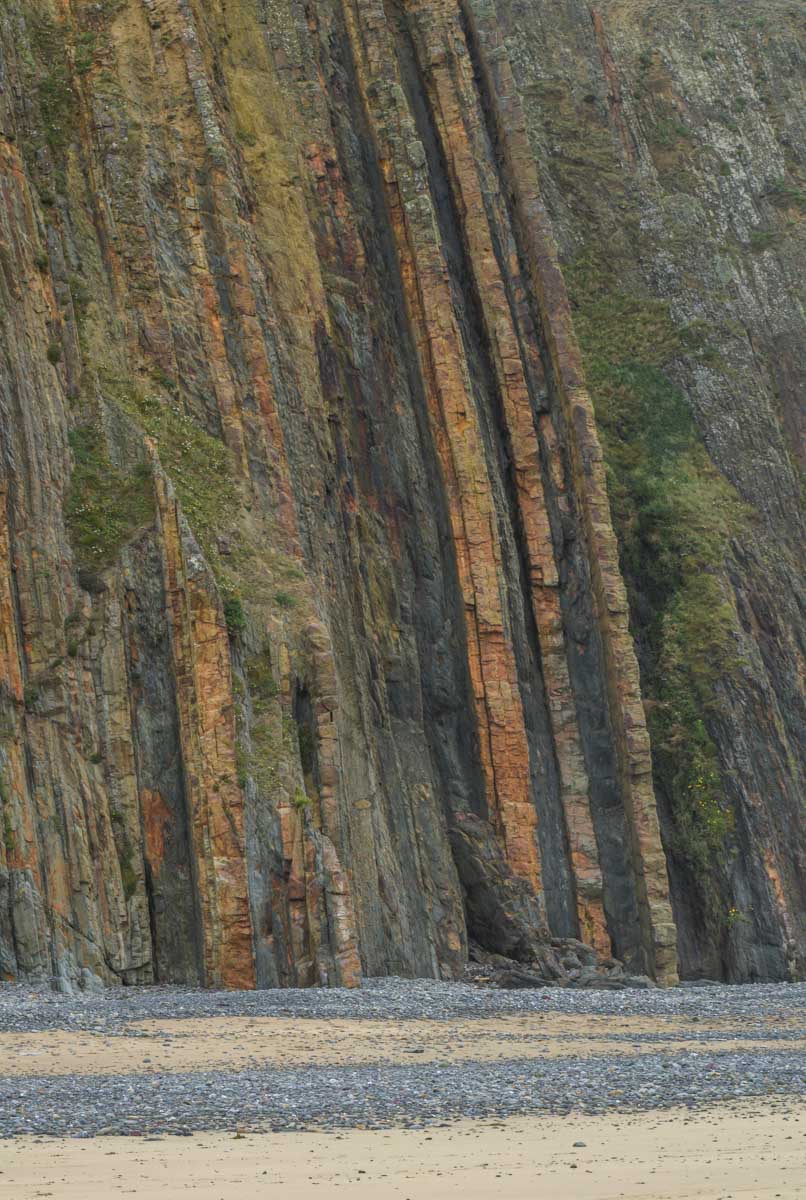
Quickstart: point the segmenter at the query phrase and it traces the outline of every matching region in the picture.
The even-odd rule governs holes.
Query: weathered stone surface
[[[633,5],[562,0],[325,0],[304,9],[293,0],[128,0],[112,5],[7,2],[0,27],[0,975],[53,979],[64,989],[153,980],[231,986],[358,984],[361,974],[461,975],[472,939],[484,954],[507,955],[512,978],[673,982],[683,972],[745,979],[799,976],[806,956],[803,785],[802,529],[789,453],[802,454],[803,323],[793,303],[802,256],[802,35],[755,31],[685,3],[660,14],[663,44]],[[600,397],[614,276],[643,302],[624,306],[625,351],[606,376],[620,396],[662,365],[661,400],[678,388],[695,450],[675,474],[682,422],[661,432],[670,492],[686,477],[690,543],[659,544],[657,506],[634,499],[649,408],[628,437]],[[661,565],[684,600],[687,573],[712,581],[706,619],[648,588]],[[720,496],[713,462],[757,515],[713,530],[702,513]],[[734,135],[717,104],[719,86],[745,98],[745,125]],[[708,621],[725,630],[717,663],[702,669]],[[759,91],[762,73],[790,79],[791,95]],[[718,50],[705,58],[686,32],[691,20]],[[735,234],[748,245],[727,255],[718,245]],[[591,260],[612,264],[592,280]]]

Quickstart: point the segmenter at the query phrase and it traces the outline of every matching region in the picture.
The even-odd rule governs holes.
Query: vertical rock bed
[[[545,958],[552,939],[581,939],[597,963],[618,959],[632,976],[760,981],[801,979],[806,955],[803,548],[804,214],[804,32],[794,3],[635,5],[617,0],[323,0],[6,1],[0,17],[0,979],[53,981],[65,990],[117,983],[257,987],[357,986],[362,975],[458,978],[474,950],[528,964]]]

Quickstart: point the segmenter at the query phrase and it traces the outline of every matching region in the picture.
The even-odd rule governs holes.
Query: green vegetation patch
[[[37,56],[49,69],[41,78],[37,90],[45,140],[54,158],[54,164],[59,163],[69,142],[75,133],[77,114],[76,98],[72,85],[62,32],[52,23],[41,23],[36,28],[34,38]]]
[[[224,600],[223,608],[226,626],[230,638],[235,639],[246,629],[246,619],[241,600],[236,596],[231,596]]]
[[[776,230],[764,229],[751,231],[749,239],[750,249],[754,252],[762,252],[773,247],[779,239],[779,235]]]
[[[278,696],[279,688],[272,671],[269,648],[267,645],[262,652],[249,659],[246,664],[246,674],[255,714],[260,715],[266,711],[268,704]]]
[[[94,31],[88,30],[78,35],[75,42],[74,61],[76,72],[81,75],[88,73],[93,68],[97,46],[97,36]]]
[[[773,181],[765,195],[777,206],[785,209],[793,208],[802,212],[806,210],[806,187],[783,178]]]
[[[606,460],[611,505],[641,658],[644,690],[648,702],[656,782],[670,802],[675,824],[675,852],[688,862],[708,901],[708,879],[715,859],[725,855],[733,818],[725,797],[716,748],[707,728],[707,717],[716,710],[716,683],[736,669],[735,614],[723,588],[721,573],[729,541],[747,518],[747,509],[707,456],[684,395],[665,369],[678,354],[708,356],[706,329],[676,330],[665,303],[621,291],[605,265],[592,256],[581,256],[566,272],[576,311],[576,320]]]
[[[300,794],[307,800],[304,790],[295,785],[293,765],[297,754],[297,726],[292,716],[285,711],[280,689],[272,668],[270,646],[268,641],[261,650],[247,659],[244,665],[250,700],[249,709],[243,702],[237,705],[238,733],[237,753],[238,778],[242,787],[251,779],[259,795],[276,805],[283,797],[301,808]]]
[[[3,812],[3,839],[4,845],[7,855],[11,856],[16,853],[16,839],[9,812]]]
[[[654,144],[664,149],[673,149],[679,146],[680,142],[691,137],[690,130],[678,117],[674,116],[662,116],[658,118],[651,131],[651,138]]]
[[[68,6],[57,20],[39,4],[22,5],[24,25],[20,40],[19,51],[28,95],[38,112],[38,119],[28,122],[28,131],[22,139],[21,147],[29,169],[38,183],[40,198],[46,206],[54,205],[57,194],[61,195],[67,192],[68,159],[79,130],[81,81],[97,64],[99,57],[109,46],[109,38],[101,26],[122,4],[115,2],[80,6]],[[88,22],[94,27],[82,28]]]
[[[623,190],[623,184],[611,134],[607,123],[593,106],[577,99],[570,90],[566,81],[560,78],[535,81],[531,89],[539,101],[541,122],[548,136],[548,149],[557,178],[565,193],[585,197],[592,178],[596,178],[600,184],[619,192]]]
[[[108,566],[116,557],[123,546],[141,528],[150,524],[154,518],[154,497],[151,470],[146,464],[139,464],[127,471],[115,466],[110,460],[103,434],[99,426],[87,424],[75,428],[69,435],[74,457],[74,467],[65,507],[65,515],[68,533],[78,563],[81,567],[99,569]]]
[[[236,750],[239,783],[242,788],[250,777],[261,795],[274,797],[280,785],[282,763],[287,754],[285,723],[279,698],[279,689],[272,670],[270,648],[267,642],[261,651],[246,660],[245,673],[251,701],[251,718],[248,741],[243,737],[247,714],[243,703],[238,706],[239,735]]]
[[[134,854],[127,842],[123,851],[119,856],[119,864],[122,884],[125,898],[130,899],[136,894],[138,885],[138,876],[134,864]]]
[[[303,812],[310,806],[311,801],[307,794],[299,786],[295,790],[293,797],[293,802],[295,809],[299,812]]]
[[[9,799],[1,775],[0,777],[0,807],[2,807],[2,830],[3,842],[7,855],[11,856],[16,853],[16,840],[9,807]]]
[[[216,534],[240,506],[233,475],[230,452],[222,442],[204,431],[186,412],[174,393],[151,393],[143,394],[119,379],[106,376],[103,380],[105,393],[136,421],[143,431],[155,440],[160,461],[175,489],[185,515],[208,560],[215,570],[219,563],[219,555],[215,544]]]
[[[67,51],[68,31],[42,11],[25,15],[30,48],[30,58],[25,52],[22,56],[28,70],[31,93],[38,103],[40,119],[34,131],[23,141],[22,146],[29,168],[38,175],[39,157],[43,150],[47,150],[53,175],[53,182],[59,192],[65,189],[67,150],[75,135],[78,122],[78,98],[73,86]],[[44,203],[54,203],[52,193],[42,184],[41,197]]]

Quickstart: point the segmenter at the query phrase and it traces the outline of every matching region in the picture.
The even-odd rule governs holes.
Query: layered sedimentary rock
[[[471,938],[488,951],[531,961],[549,936],[580,939],[667,984],[683,974],[772,979],[798,976],[806,943],[804,880],[802,527],[793,462],[802,446],[802,364],[803,40],[785,5],[769,5],[781,23],[762,30],[740,2],[709,14],[575,0],[322,0],[9,3],[0,12],[0,306],[3,356],[0,365],[0,973],[81,983],[182,981],[224,986],[356,984],[362,974],[458,975]],[[727,81],[745,104],[729,118],[717,110]]]

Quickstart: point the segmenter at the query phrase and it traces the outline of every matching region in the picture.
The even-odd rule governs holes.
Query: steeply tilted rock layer
[[[6,0],[0,14],[0,975],[80,983],[170,981],[226,986],[353,984],[364,974],[458,975],[471,938],[487,950],[529,961],[549,937],[578,938],[667,984],[681,974],[752,980],[798,977],[806,954],[803,530],[797,472],[803,461],[804,311],[804,32],[795,3],[666,4],[570,0]]]

